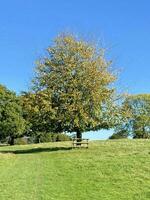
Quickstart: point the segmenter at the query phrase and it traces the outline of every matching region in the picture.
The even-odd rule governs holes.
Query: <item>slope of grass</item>
[[[71,143],[69,142],[40,144],[38,145],[30,145],[9,147],[0,147],[0,200],[79,200],[141,200],[150,200],[150,140],[119,140],[117,141],[102,141],[90,142],[89,149],[70,149]]]

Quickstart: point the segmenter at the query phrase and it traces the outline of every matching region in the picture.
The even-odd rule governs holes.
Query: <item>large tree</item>
[[[110,105],[111,100],[114,94],[115,89],[110,86],[117,79],[110,67],[111,63],[105,59],[104,50],[98,48],[94,45],[73,36],[74,35],[61,35],[56,38],[53,45],[48,48],[46,56],[37,63],[36,71],[36,75],[33,81],[34,83],[34,95],[45,95],[44,99],[48,110],[52,114],[48,115],[49,127],[56,132],[64,131],[77,133],[77,138],[81,138],[84,131],[92,130],[109,127],[109,120],[107,121],[111,116],[114,110],[111,109],[112,113],[109,112],[106,105]],[[105,116],[109,113],[109,116]]]
[[[10,145],[13,145],[14,143],[14,139],[22,135],[25,129],[25,125],[26,125],[25,121],[22,116],[22,110],[19,99],[15,94],[15,93],[9,90],[5,87],[1,85],[0,86],[0,138],[4,138],[8,137],[10,138],[9,141]]]

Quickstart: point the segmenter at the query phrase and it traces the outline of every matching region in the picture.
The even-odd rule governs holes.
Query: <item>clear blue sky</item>
[[[150,0],[127,0],[123,1],[119,0],[39,0],[6,0],[1,2],[0,7],[0,83],[4,84],[9,88],[19,92],[22,90],[27,90],[33,71],[35,60],[39,58],[44,53],[44,49],[50,44],[52,39],[60,32],[65,31],[72,31],[86,37],[93,38],[100,40],[104,46],[108,48],[109,55],[114,61],[114,66],[121,68],[119,87],[123,89],[127,89],[131,93],[150,93]]]

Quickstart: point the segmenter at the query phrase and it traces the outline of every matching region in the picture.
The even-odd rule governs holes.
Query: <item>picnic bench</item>
[[[86,139],[82,138],[83,139],[79,138],[73,138],[72,143],[72,147],[75,148],[79,148],[83,147],[88,148],[89,140],[90,139]]]

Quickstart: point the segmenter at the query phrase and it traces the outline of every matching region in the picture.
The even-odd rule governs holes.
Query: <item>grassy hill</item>
[[[0,147],[0,200],[79,200],[146,200],[150,199],[150,140],[119,140],[117,141],[99,141],[91,142],[88,149],[70,149],[71,143],[69,142],[55,143],[51,143],[35,145],[18,146],[10,147]]]

